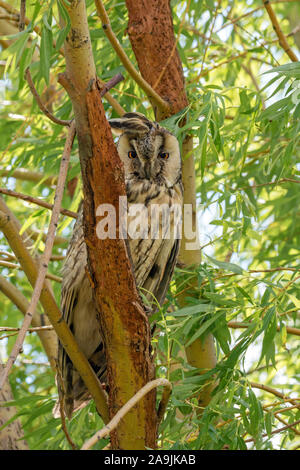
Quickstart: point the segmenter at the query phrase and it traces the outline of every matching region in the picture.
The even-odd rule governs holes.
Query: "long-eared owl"
[[[151,228],[145,236],[136,237],[128,230],[128,245],[137,286],[150,304],[155,298],[159,305],[163,303],[175,267],[180,241],[181,216],[172,211],[172,207],[182,207],[183,193],[181,178],[181,162],[179,144],[175,136],[155,122],[149,121],[144,115],[137,113],[127,113],[121,118],[110,120],[112,131],[119,136],[117,147],[119,155],[124,165],[128,210],[127,229],[135,225],[137,215],[133,208],[138,204],[148,210],[146,219],[148,225],[150,219],[149,214],[157,214],[162,206],[166,213],[161,212],[160,217],[154,217],[155,223],[151,220]],[[79,346],[87,358],[101,382],[105,382],[106,370],[106,361],[99,323],[96,316],[102,313],[97,311],[92,290],[86,271],[87,261],[87,249],[84,241],[83,226],[83,212],[81,207],[76,221],[64,264],[61,297],[61,307],[63,316],[77,340]],[[70,418],[74,409],[87,399],[87,389],[61,344],[59,344],[58,362],[61,373],[65,413]],[[170,208],[170,214],[165,210]]]

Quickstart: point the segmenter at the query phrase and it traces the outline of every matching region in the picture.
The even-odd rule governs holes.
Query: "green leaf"
[[[69,16],[67,11],[62,1],[58,0],[57,4],[60,15],[63,20],[65,24],[65,25],[61,30],[59,34],[58,38],[56,42],[56,50],[58,51],[62,46],[70,30],[71,25]]]
[[[177,317],[194,315],[199,313],[206,312],[212,312],[214,311],[214,307],[210,304],[199,304],[201,303],[194,305],[186,307],[179,309],[176,311],[172,312],[171,316]]]
[[[219,312],[215,314],[200,327],[187,342],[186,344],[186,348],[187,347],[204,334],[210,326],[214,324],[218,319],[220,317],[223,315],[223,311],[219,311]]]
[[[41,74],[45,81],[48,86],[49,84],[49,80],[51,60],[52,53],[53,49],[53,45],[52,30],[47,27],[43,24],[41,37],[40,56]]]
[[[233,263],[227,262],[222,262],[215,259],[207,255],[205,256],[215,265],[224,270],[232,272],[238,274],[243,274],[244,272],[244,270],[239,266]]]

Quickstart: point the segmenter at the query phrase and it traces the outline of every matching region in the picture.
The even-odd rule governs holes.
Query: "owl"
[[[123,117],[109,120],[113,133],[119,136],[117,150],[124,165],[127,205],[128,248],[137,286],[148,308],[151,303],[157,305],[163,303],[176,263],[180,242],[181,216],[172,211],[172,207],[182,207],[183,193],[180,150],[178,141],[175,136],[155,122],[150,121],[141,113],[126,113]],[[62,271],[61,309],[64,318],[75,337],[80,348],[91,364],[101,383],[106,382],[106,359],[98,318],[101,313],[97,311],[87,271],[87,252],[83,230],[83,209],[81,204]],[[87,390],[82,380],[61,344],[59,344],[58,362],[62,384],[58,387],[63,397],[65,413],[69,419],[74,409],[79,408],[88,398]],[[137,225],[152,225],[146,234],[144,229],[142,236],[135,236],[132,229]],[[144,207],[143,223],[141,223],[141,213],[137,214],[136,208]],[[159,210],[163,207],[164,211]]]

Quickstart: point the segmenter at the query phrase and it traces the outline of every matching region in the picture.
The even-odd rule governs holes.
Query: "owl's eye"
[[[128,152],[128,157],[132,159],[136,158],[137,156],[137,155],[136,151],[132,150]]]
[[[160,154],[159,152],[159,157],[165,160],[167,160],[169,157],[169,153],[165,152],[161,152]]]

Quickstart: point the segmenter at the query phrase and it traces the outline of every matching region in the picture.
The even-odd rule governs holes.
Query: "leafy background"
[[[260,1],[172,1],[175,36],[184,70],[190,107],[163,123],[182,140],[186,132],[194,134],[198,204],[198,222],[203,256],[201,265],[192,270],[177,268],[166,303],[152,319],[157,324],[152,346],[156,353],[157,377],[168,377],[175,385],[164,421],[160,427],[159,446],[165,449],[297,449],[300,444],[296,423],[299,419],[299,274],[300,219],[299,204],[299,142],[300,106],[297,102],[297,82],[300,78],[300,63],[291,63],[278,43],[269,18]],[[64,16],[63,2],[29,1],[26,14],[32,22],[13,37],[1,36],[0,124],[1,186],[53,203],[55,187],[47,182],[47,176],[57,175],[64,143],[65,131],[47,119],[35,104],[24,77],[24,71],[29,65],[37,90],[56,116],[65,119],[71,118],[71,104],[65,92],[57,83],[57,75],[64,70],[64,56],[59,52],[68,31],[67,15],[64,30],[58,28],[58,7]],[[54,376],[37,336],[28,333],[23,349],[10,376],[17,413],[21,419],[26,439],[31,449],[68,449],[69,445],[61,428],[61,420],[53,418],[52,411],[57,395]],[[127,112],[136,110],[154,119],[152,110],[142,91],[126,73],[103,32],[92,1],[87,0],[88,18],[98,76],[105,81],[121,71],[126,79],[111,92]],[[31,253],[42,253],[44,246],[42,236],[48,229],[50,211],[10,197],[4,198],[25,229],[37,233]],[[185,360],[180,352],[196,338],[204,338],[209,331],[215,336],[218,361],[214,369],[201,376]],[[69,433],[78,447],[103,425],[92,402],[87,407],[76,413],[68,424]],[[283,32],[290,35],[289,42],[299,58],[300,33],[290,34],[300,22],[300,11],[296,1],[272,2]],[[127,54],[136,63],[126,31],[128,18],[124,1],[109,0],[105,2],[112,26]],[[1,292],[1,326],[20,327],[23,316]],[[22,271],[0,265],[3,275],[29,299],[32,290]],[[64,257],[73,224],[72,219],[61,216],[57,234],[62,238],[55,246],[53,255]],[[217,382],[211,403],[200,413],[196,397],[207,380]],[[70,187],[64,192],[63,207],[76,211],[82,194],[79,178],[73,195]],[[81,175],[76,143],[72,152],[68,182]],[[195,291],[188,299],[188,306],[182,309],[178,304],[187,282],[192,279],[196,281]],[[39,181],[11,177],[8,172],[20,168],[39,174]],[[15,335],[0,341],[1,359],[6,360],[14,343]],[[5,239],[1,236],[0,261],[15,262]],[[62,260],[51,261],[49,272],[60,277]],[[60,295],[60,281],[51,283],[58,302]],[[117,117],[108,103],[104,102],[108,117]],[[188,117],[185,128],[178,127],[183,113]],[[103,439],[94,448],[103,448],[109,442]]]

